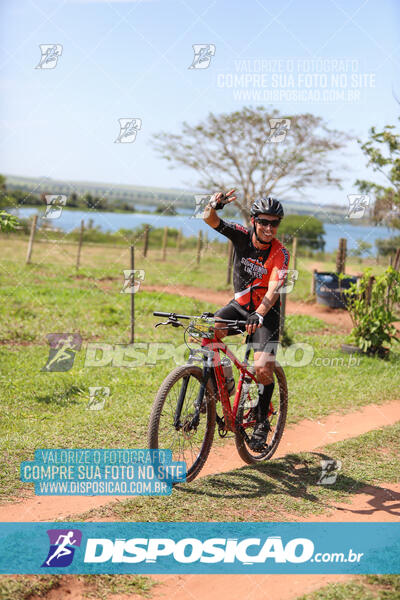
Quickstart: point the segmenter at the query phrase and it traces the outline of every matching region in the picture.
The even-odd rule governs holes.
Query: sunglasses
[[[269,225],[274,228],[279,226],[280,222],[280,220],[278,219],[274,220],[270,220],[258,218],[255,219],[256,223],[257,223],[265,227],[266,227]]]

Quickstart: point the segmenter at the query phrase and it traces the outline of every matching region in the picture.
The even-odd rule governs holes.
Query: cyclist
[[[269,432],[268,411],[274,387],[273,373],[276,350],[279,337],[280,303],[279,290],[285,278],[289,262],[289,252],[276,238],[277,230],[284,215],[283,207],[279,201],[271,197],[263,197],[255,201],[251,208],[251,227],[248,228],[236,223],[226,222],[217,215],[216,210],[222,209],[224,205],[236,199],[234,188],[226,194],[219,192],[212,196],[204,214],[204,219],[207,224],[232,241],[234,249],[233,281],[235,296],[227,305],[216,312],[216,316],[226,319],[239,320],[247,319],[246,330],[248,334],[253,334],[252,343],[254,350],[254,362],[256,378],[259,385],[259,400],[256,410],[256,424],[249,445],[253,451],[262,451]],[[216,334],[218,339],[234,333],[226,330],[223,324],[216,323]]]

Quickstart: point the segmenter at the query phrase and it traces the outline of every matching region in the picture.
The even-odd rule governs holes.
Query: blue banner
[[[195,574],[271,574],[319,574],[336,573],[341,574],[400,573],[400,523],[176,523],[4,523],[0,524],[0,574],[41,574],[48,573],[71,574],[111,574],[115,573],[152,574],[158,573]]]
[[[21,481],[34,483],[36,495],[136,495],[171,495],[173,483],[184,482],[186,478],[186,463],[182,461],[172,461],[172,450],[128,449],[37,449],[35,453],[35,461],[23,461],[20,466],[20,475]]]

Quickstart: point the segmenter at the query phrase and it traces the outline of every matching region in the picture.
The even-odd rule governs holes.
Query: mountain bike
[[[187,468],[186,482],[192,481],[199,473],[207,460],[213,442],[216,425],[221,439],[230,432],[234,434],[237,450],[241,458],[250,465],[270,459],[276,450],[282,436],[287,415],[288,397],[286,378],[281,366],[275,361],[274,376],[278,384],[275,388],[268,414],[270,429],[266,443],[260,451],[253,451],[249,445],[251,435],[256,424],[255,409],[258,402],[258,387],[253,367],[248,364],[251,351],[251,336],[247,335],[244,362],[239,361],[226,345],[215,336],[215,322],[223,323],[230,331],[243,334],[244,321],[235,321],[214,317],[212,313],[204,313],[200,316],[181,315],[176,313],[154,312],[154,316],[167,317],[167,321],[158,323],[154,326],[168,325],[184,328],[184,338],[190,351],[187,364],[175,368],[164,380],[159,389],[152,407],[148,429],[148,445],[150,449],[171,449],[174,461],[185,461]],[[237,369],[237,382],[232,376],[231,361]],[[199,344],[200,348],[189,346],[188,340]],[[190,320],[186,328],[181,320]],[[221,358],[220,353],[227,355]]]

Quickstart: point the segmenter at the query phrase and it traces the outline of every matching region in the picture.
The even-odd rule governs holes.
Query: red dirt
[[[305,575],[154,575],[150,577],[158,584],[151,591],[151,600],[166,600],[172,597],[177,600],[294,600],[303,594],[309,593],[327,584],[344,582],[354,579],[354,575]],[[367,486],[347,503],[336,504],[329,514],[314,516],[299,520],[306,522],[398,522],[400,515],[400,484],[383,484],[383,487]],[[83,600],[83,582],[74,576],[64,576],[59,588],[53,590],[46,595],[46,600],[58,600],[64,598],[71,600]],[[142,597],[135,594],[124,595],[113,595],[113,600],[142,600]],[[40,600],[34,596],[31,600]]]
[[[153,588],[152,599],[157,600],[165,600],[172,597],[176,600],[191,600],[195,599],[220,600],[294,600],[301,595],[309,593],[329,583],[345,582],[354,579],[354,575],[306,575],[163,575],[151,576],[161,585]],[[362,490],[348,503],[337,504],[329,515],[325,514],[298,520],[304,522],[398,522],[400,517],[400,484],[383,484],[383,487],[368,486]],[[123,600],[117,596],[114,600]]]
[[[162,585],[153,588],[151,598],[153,600],[165,600],[172,597],[177,600],[294,600],[305,594],[310,593],[330,583],[342,583],[354,579],[354,575],[271,575],[177,575],[153,576],[152,578]],[[114,600],[123,600],[123,596],[115,596]]]
[[[330,415],[325,419],[318,421],[305,420],[291,427],[287,428],[275,456],[279,457],[289,453],[303,451],[312,451],[331,442],[343,440],[360,434],[395,422],[400,419],[400,402],[396,401],[380,405],[369,405],[353,413],[338,415]],[[56,518],[61,519],[73,514],[78,514],[107,504],[114,501],[120,501],[125,497],[79,496],[34,496],[16,503],[7,504],[0,506],[0,522],[50,521]],[[236,451],[234,442],[229,440],[223,447],[213,449],[205,466],[201,473],[202,476],[222,472],[226,472],[244,465]]]
[[[286,314],[297,314],[313,316],[322,320],[330,325],[334,325],[337,332],[347,333],[351,330],[352,326],[351,320],[348,311],[341,309],[334,309],[314,303],[296,302],[287,298],[286,303]],[[177,286],[149,286],[143,285],[143,291],[175,294],[179,296],[189,297],[223,306],[232,299],[232,293],[229,291],[218,291],[199,288],[192,286],[185,286],[181,285]]]
[[[155,600],[166,600],[172,597],[176,600],[294,600],[300,595],[309,593],[329,583],[345,582],[355,577],[350,575],[158,575],[150,577],[159,584],[151,590],[151,598]],[[396,421],[400,418],[400,402],[392,402],[379,406],[370,405],[354,413],[343,415],[332,415],[321,421],[304,421],[287,429],[275,456],[282,456],[289,452],[310,451],[330,442],[342,440]],[[398,522],[400,515],[400,484],[390,484],[380,486],[368,486],[361,490],[346,503],[331,504],[324,514],[299,520],[309,522],[319,521],[324,522]],[[98,497],[44,497],[25,500],[20,503],[0,507],[0,521],[35,521],[62,518],[70,513],[78,513],[107,503],[114,499]],[[213,451],[201,475],[229,470],[243,465],[231,442]],[[45,595],[47,600],[58,600],[64,598],[79,600],[84,598],[82,581],[71,575],[62,578],[61,586]],[[141,600],[141,595],[113,595],[114,600]]]
[[[293,426],[286,428],[283,437],[275,454],[275,458],[281,457],[289,453],[312,451],[327,444],[357,436],[368,431],[382,427],[400,420],[400,401],[396,401],[380,405],[369,405],[355,412],[346,414],[332,414],[325,418],[317,421],[304,420]],[[201,476],[229,471],[233,469],[242,467],[243,463],[236,451],[234,442],[230,441],[222,447],[213,449],[201,474]]]

